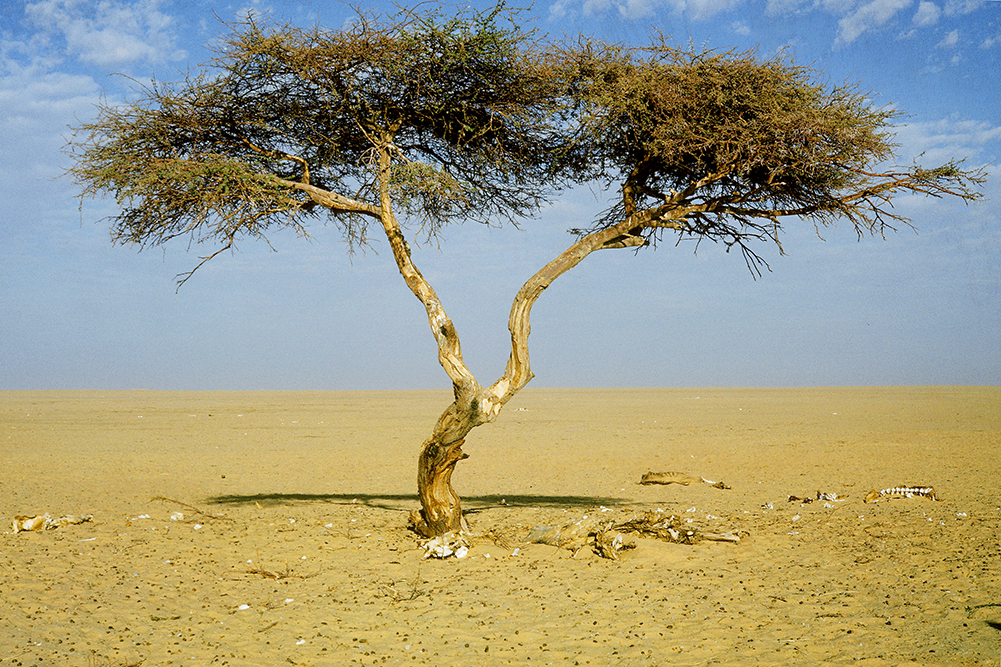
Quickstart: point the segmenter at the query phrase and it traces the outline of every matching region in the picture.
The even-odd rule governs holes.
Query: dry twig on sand
[[[481,535],[490,540],[496,546],[503,549],[511,549],[519,545],[521,541],[518,536],[518,530],[507,528],[491,528]]]
[[[395,580],[387,584],[382,584],[380,588],[386,596],[390,597],[393,602],[401,602],[412,601],[428,593],[419,585],[423,582],[419,570],[413,579],[406,583],[409,585],[410,589],[409,593],[403,593],[397,590]]]
[[[115,667],[115,663],[110,663],[98,662],[99,659],[96,651],[91,650],[88,659],[88,667],[100,667],[105,664],[109,667]],[[121,667],[139,667],[145,660],[141,658],[135,661],[127,662],[122,664]]]
[[[270,579],[278,581],[292,578],[305,579],[313,577],[320,573],[319,571],[304,575],[296,574],[286,563],[284,571],[270,571],[260,566],[256,566],[247,570],[243,571],[248,574],[255,574]]]
[[[215,520],[232,522],[236,520],[226,516],[209,513],[187,503],[163,496],[158,496],[151,498],[151,501],[160,501],[173,503],[183,507],[207,520]]]

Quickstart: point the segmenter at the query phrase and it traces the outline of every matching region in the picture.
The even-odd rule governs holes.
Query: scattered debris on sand
[[[646,512],[643,517],[632,519],[621,524],[615,526],[616,531],[633,532],[645,537],[649,537],[665,541],[690,545],[702,540],[734,542],[739,542],[750,534],[745,531],[704,532],[673,514],[666,517],[655,512]]]
[[[172,503],[180,506],[199,516],[204,520],[212,520],[232,522],[232,519],[223,515],[211,513],[189,504],[175,499],[162,496],[154,496],[150,501],[159,501],[167,503]],[[186,520],[184,515],[181,511],[176,511],[171,514],[171,520],[180,521]],[[187,521],[195,521],[195,519],[191,519]]]
[[[625,542],[621,532],[616,532],[613,538],[612,533],[599,530],[590,534],[593,540],[593,549],[596,554],[604,558],[615,560],[619,560],[619,551],[633,549],[637,546],[634,542]]]
[[[469,545],[468,540],[464,534],[452,532],[449,532],[442,535],[431,538],[426,541],[422,545],[425,551],[424,558],[432,558],[445,559],[453,556],[459,559],[465,558],[468,553]]]
[[[545,544],[553,546],[568,548],[573,551],[577,551],[586,541],[588,537],[598,529],[598,520],[585,515],[581,520],[560,526],[551,526],[541,525],[532,527],[525,541],[529,543]]]
[[[883,489],[878,491],[874,489],[867,493],[864,500],[865,503],[871,503],[898,498],[904,498],[923,497],[933,501],[939,500],[935,493],[934,488],[930,486],[899,486]]]
[[[46,514],[29,517],[20,515],[13,517],[12,524],[12,532],[52,530],[68,525],[75,525],[93,521],[93,515],[68,515],[57,518],[52,518],[50,514]]]
[[[708,484],[716,488],[723,489],[728,489],[732,488],[721,481],[714,481],[698,476],[693,476],[687,473],[681,472],[653,472],[651,471],[644,474],[638,484],[645,485],[662,484],[660,485],[676,484],[687,486],[692,482]]]
[[[802,504],[809,504],[809,503],[822,501],[826,503],[833,502],[845,502],[848,496],[835,493],[822,492],[818,490],[816,493],[816,497],[808,496],[801,497],[801,496],[790,495],[787,500],[790,502],[799,502]]]

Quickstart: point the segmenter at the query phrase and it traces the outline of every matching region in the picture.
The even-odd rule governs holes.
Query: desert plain
[[[0,399],[0,666],[555,665],[1001,665],[1001,387],[842,387],[790,389],[525,389],[496,420],[472,432],[453,480],[469,521],[471,546],[464,558],[426,558],[419,538],[407,530],[407,514],[415,507],[417,448],[450,398],[449,391],[342,392],[5,391]],[[729,532],[741,541],[675,543],[627,533],[618,561],[598,556],[585,538],[562,546],[528,542],[533,529],[596,521],[613,526],[644,516],[670,517],[696,534]],[[91,516],[90,521],[47,530],[14,532],[15,516]],[[701,483],[640,486],[643,473],[673,471],[723,482],[727,489]],[[864,503],[866,492],[898,486],[933,486],[938,501],[919,496]],[[838,495],[837,501],[789,501],[790,496],[815,498],[818,492]]]

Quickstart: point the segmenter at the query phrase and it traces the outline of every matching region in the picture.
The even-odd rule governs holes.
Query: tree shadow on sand
[[[359,504],[370,507],[389,509],[410,509],[419,504],[416,494],[310,494],[288,493],[265,493],[248,495],[226,495],[210,497],[207,502],[214,505],[236,506],[247,505],[276,506],[312,503],[345,504]],[[612,497],[539,495],[482,495],[462,498],[464,512],[468,514],[494,507],[517,507],[578,508],[622,504],[626,500]]]

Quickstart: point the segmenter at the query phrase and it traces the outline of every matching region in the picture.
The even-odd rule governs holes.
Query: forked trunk
[[[457,462],[469,456],[460,450],[464,440],[448,445],[439,442],[432,436],[422,446],[418,463],[418,493],[422,508],[419,512],[413,512],[411,516],[412,528],[420,535],[430,537],[449,532],[461,532],[467,529],[462,515],[460,500],[451,485],[451,476]]]
[[[458,462],[469,457],[462,450],[465,438],[472,429],[495,418],[500,406],[492,400],[492,395],[473,384],[463,388],[457,388],[455,401],[440,416],[431,435],[422,445],[418,462],[418,493],[421,503],[421,511],[411,513],[410,521],[412,529],[422,536],[431,537],[450,532],[461,532],[467,529],[462,515],[460,500],[451,485],[452,472]]]
[[[422,445],[418,463],[418,493],[422,510],[411,512],[410,527],[421,536],[432,537],[449,532],[465,532],[467,527],[462,515],[460,500],[451,485],[451,476],[458,462],[468,457],[461,449],[472,428],[495,420],[501,408],[532,379],[527,342],[530,331],[530,313],[534,303],[551,282],[577,264],[596,249],[634,247],[643,243],[641,238],[630,235],[625,224],[593,234],[578,241],[529,279],[515,297],[509,319],[512,347],[505,374],[488,388],[481,388],[463,363],[456,333],[436,298],[421,298],[428,309],[433,331],[439,344],[439,360],[453,380],[456,399],[440,417],[431,435]],[[426,283],[414,281],[429,293],[433,294]]]
[[[453,383],[455,399],[440,417],[431,435],[422,445],[418,465],[418,490],[422,510],[410,513],[411,527],[420,535],[432,537],[446,533],[466,530],[459,498],[451,486],[451,477],[456,464],[468,456],[461,450],[467,435],[475,427],[494,420],[503,406],[532,379],[528,351],[529,323],[532,306],[552,281],[575,266],[592,252],[599,249],[634,247],[645,244],[644,239],[631,233],[636,228],[652,224],[649,220],[637,222],[638,214],[615,226],[596,231],[581,238],[541,269],[524,284],[514,299],[509,319],[511,351],[504,375],[488,388],[482,388],[463,361],[458,334],[432,287],[413,263],[409,247],[392,209],[389,184],[391,180],[393,146],[391,133],[387,133],[378,147],[380,207],[358,212],[377,217],[381,221],[399,270],[409,288],[425,307],[431,331],[437,343],[439,362]],[[656,226],[670,226],[661,220]]]

